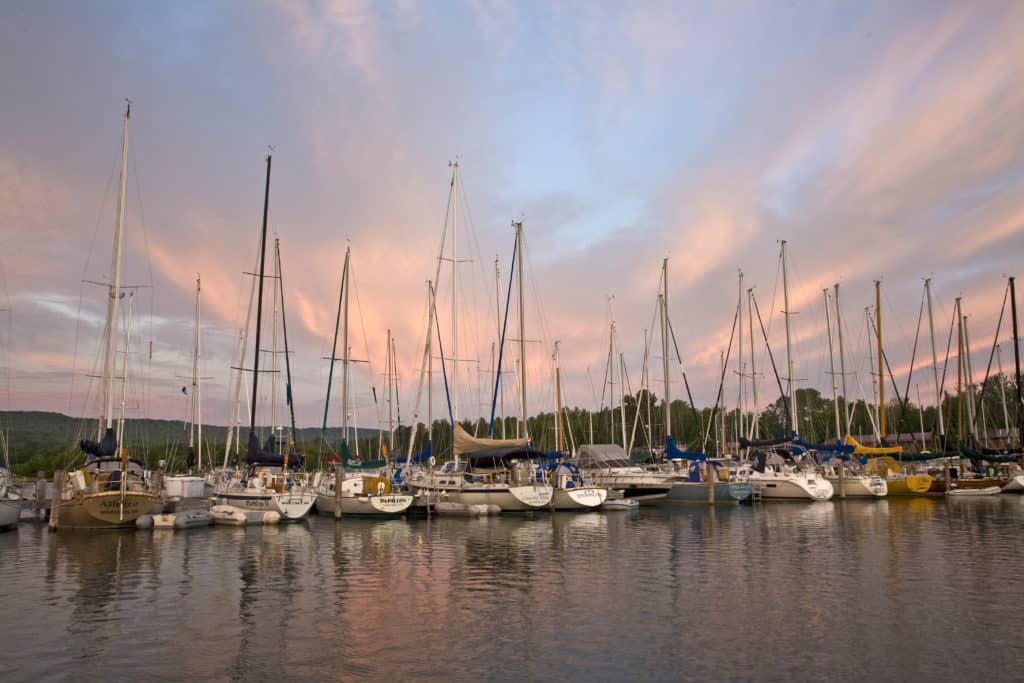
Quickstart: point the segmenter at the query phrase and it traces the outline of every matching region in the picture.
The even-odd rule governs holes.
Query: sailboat
[[[451,188],[453,210],[451,259],[444,257],[445,235],[442,239],[437,268],[439,276],[442,261],[450,259],[452,266],[452,304],[451,375],[449,384],[442,353],[442,370],[446,379],[446,393],[452,430],[452,460],[444,463],[438,471],[432,468],[414,471],[405,482],[416,491],[429,500],[467,506],[483,505],[499,507],[501,511],[529,511],[549,507],[553,494],[552,485],[540,478],[531,462],[540,454],[527,446],[530,440],[527,429],[524,301],[522,266],[518,269],[520,352],[520,417],[518,438],[510,439],[478,438],[467,433],[459,423],[458,276],[458,212],[459,166],[456,161],[453,165]],[[515,270],[517,257],[522,260],[522,222],[514,223],[516,237],[511,268]],[[501,370],[499,361],[495,382],[500,382]],[[506,305],[506,321],[510,306]]]
[[[369,476],[354,475],[346,478],[344,468],[349,430],[348,422],[349,374],[350,359],[349,352],[349,289],[351,248],[347,248],[345,253],[328,380],[321,437],[321,463],[325,460],[323,449],[325,443],[335,358],[336,360],[339,326],[343,333],[342,367],[342,446],[338,455],[329,458],[337,463],[332,470],[319,472],[315,475],[313,484],[316,494],[316,511],[322,514],[333,514],[337,517],[350,515],[363,516],[401,516],[414,502],[414,495],[392,491],[392,482],[388,476],[375,475]]]
[[[22,499],[20,495],[13,490],[13,484],[10,471],[7,435],[5,431],[0,430],[0,445],[3,451],[3,465],[0,469],[0,530],[13,528],[19,522]]]
[[[97,441],[83,440],[78,444],[87,457],[86,466],[65,478],[58,472],[50,522],[51,529],[133,527],[139,515],[152,513],[162,507],[162,500],[150,490],[147,474],[139,463],[129,460],[127,451],[119,441],[120,435],[114,425],[114,387],[120,302],[123,295],[121,283],[130,106],[129,102],[123,121],[120,180],[113,250],[112,280],[109,286],[103,365],[103,400],[97,433]],[[124,370],[126,375],[128,354],[126,349]]]
[[[834,496],[833,485],[814,470],[800,467],[774,454],[759,452],[755,456],[756,462],[752,467],[748,477],[764,499],[828,501]],[[786,240],[781,240],[781,253],[788,378],[788,390],[783,398],[784,405],[788,404],[788,418],[786,441],[796,439],[799,422],[796,395],[793,385],[795,378],[791,341]],[[773,462],[777,457],[784,462]]]
[[[201,341],[201,278],[197,273],[194,312],[193,347],[190,401],[188,458],[187,463],[189,470],[203,471],[203,456],[202,413],[202,384],[200,375]],[[205,479],[190,472],[186,474],[164,476],[165,493],[169,501],[174,503],[176,510],[185,501],[197,501],[202,500],[205,504]]]
[[[283,521],[302,519],[309,512],[315,501],[314,493],[304,486],[292,472],[302,466],[301,456],[290,453],[291,437],[285,439],[274,429],[269,440],[269,451],[262,446],[256,432],[256,417],[262,319],[263,285],[265,274],[265,258],[270,179],[272,158],[269,154],[266,158],[266,181],[260,247],[256,324],[250,420],[246,459],[247,467],[238,477],[222,475],[216,484],[214,498],[217,505],[234,507],[244,511],[277,511]],[[279,251],[275,250],[275,263],[279,275],[275,279],[275,312],[278,299],[280,275],[280,262]],[[287,337],[282,308],[282,325],[285,330],[285,357],[287,363]],[[290,406],[291,386],[290,377],[287,385]],[[289,435],[294,434],[294,415],[291,420],[293,428]],[[276,369],[276,348],[273,357]]]

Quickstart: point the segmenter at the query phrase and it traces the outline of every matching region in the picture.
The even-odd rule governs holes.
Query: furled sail
[[[897,455],[903,452],[903,446],[883,447],[868,447],[861,444],[851,436],[846,436],[846,445],[854,447],[853,454],[876,455]]]
[[[477,438],[468,434],[460,425],[456,424],[454,431],[454,455],[461,455],[483,450],[505,447],[521,447],[526,445],[530,440],[526,438],[518,439],[499,439]]]

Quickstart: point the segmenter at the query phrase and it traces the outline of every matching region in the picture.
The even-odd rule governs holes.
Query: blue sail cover
[[[260,465],[276,467],[283,467],[284,463],[285,455],[265,451],[260,445],[259,440],[254,432],[250,432],[247,449],[246,460],[247,464],[252,465]],[[292,453],[288,455],[288,465],[289,469],[301,469],[304,463],[302,455]]]
[[[683,451],[678,448],[672,436],[666,436],[666,451],[665,453],[666,459],[673,460],[680,459],[697,462],[707,460],[707,455],[704,453]]]
[[[796,437],[792,443],[807,450],[811,450],[824,453],[844,454],[848,455],[854,452],[854,446],[843,444],[839,442],[835,442],[823,444],[815,444],[806,442]]]

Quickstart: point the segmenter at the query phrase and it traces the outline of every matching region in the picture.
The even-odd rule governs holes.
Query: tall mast
[[[839,348],[840,376],[841,385],[844,402],[843,416],[846,436],[850,436],[850,415],[848,411],[848,396],[846,382],[845,359],[842,329],[840,300],[839,291],[840,286],[837,282],[834,286],[835,298],[836,324]]]
[[[563,409],[562,402],[560,372],[559,354],[558,347],[559,343],[556,339],[554,344],[555,379],[556,381],[556,425],[557,447],[560,452],[564,454],[565,450],[564,437],[564,431],[562,425],[562,413]]]
[[[436,315],[436,294],[433,283],[428,280],[428,304],[429,308],[428,317],[428,328],[426,338],[425,350],[427,369],[427,435],[428,443],[432,445],[432,432],[433,428],[432,413],[433,366],[432,349],[432,339],[435,315]]]
[[[759,409],[757,389],[757,384],[755,358],[753,315],[753,288],[747,288],[748,318],[750,349],[751,377],[752,397],[754,409],[752,417],[752,423],[750,432],[751,438],[756,439],[759,437],[759,422],[757,418],[757,414]]]
[[[111,273],[112,281],[109,288],[108,305],[106,325],[107,329],[106,346],[104,357],[104,405],[100,425],[109,431],[113,426],[114,377],[115,353],[118,323],[124,227],[129,124],[131,103],[129,101],[123,121],[121,164]]]
[[[625,377],[624,356],[622,352],[619,352],[618,356],[620,387],[619,394],[621,425],[621,431],[624,449],[629,448],[626,436],[625,398],[624,392],[625,390]]]
[[[1018,447],[1024,446],[1024,421],[1022,413],[1024,409],[1024,395],[1022,391],[1020,356],[1020,347],[1015,289],[1015,278],[1011,276],[1009,282],[1011,306],[1012,328],[1015,368],[1015,380],[1017,397],[1015,410],[1018,428]]]
[[[795,435],[799,431],[798,411],[794,386],[794,368],[792,356],[789,301],[786,240],[782,240],[781,245],[784,294],[784,311],[786,338],[788,374],[788,385],[791,419],[790,432]]]
[[[329,369],[321,436],[320,455],[322,456],[325,443],[330,400],[333,378],[334,364],[337,357],[337,349],[338,337],[341,321],[342,310],[344,303],[344,295],[350,256],[350,247],[347,246],[343,266],[338,305],[336,316],[336,321],[329,364]],[[347,435],[343,434],[343,440]]]
[[[500,266],[497,254],[494,262],[495,270],[496,316],[497,331],[497,335],[496,339],[501,340],[502,336],[502,317],[500,299]],[[500,370],[494,361],[495,374],[493,380],[498,387],[499,397],[499,412],[501,427],[501,438],[506,439],[504,412],[504,383],[499,376]]]
[[[739,269],[738,276],[737,324],[738,340],[737,367],[739,380],[738,385],[738,403],[736,432],[738,444],[740,438],[745,434],[745,384],[743,380],[743,364],[744,360],[743,353],[743,272]]]
[[[872,399],[875,403],[875,418],[873,421],[873,426],[876,430],[876,438],[881,442],[880,436],[877,432],[878,416],[878,386],[880,378],[872,369],[870,373],[872,380]],[[869,367],[874,366],[874,358],[872,345],[870,343],[870,339],[874,331],[872,325],[870,311],[870,307],[865,307],[864,311],[868,337],[869,342],[867,346],[869,358]],[[871,412],[870,407],[868,407],[869,417]]]
[[[964,442],[963,421],[963,400],[962,396],[963,380],[963,355],[964,351],[963,328],[961,314],[961,298],[957,297],[955,302],[958,342],[957,369],[957,408],[958,438],[962,444]]]
[[[452,183],[454,213],[453,217],[452,264],[452,290],[451,305],[452,327],[452,362],[451,403],[454,422],[457,424],[459,419],[458,402],[458,376],[459,372],[458,341],[458,307],[457,303],[458,283],[458,178],[458,160],[452,164],[453,168]]]
[[[964,374],[966,386],[967,400],[968,433],[973,436],[977,437],[977,416],[974,401],[974,389],[973,382],[974,378],[968,330],[968,321],[966,315],[962,315],[963,336],[964,350]]]
[[[520,362],[519,366],[521,406],[523,433],[519,437],[524,438],[529,438],[527,422],[526,367],[525,309],[524,300],[523,275],[525,258],[523,247],[523,225],[521,221],[513,224],[516,230],[517,249],[519,256],[519,261],[517,273],[519,308],[519,330]]]
[[[838,391],[835,368],[832,338],[832,330],[830,318],[829,303],[829,289],[823,289],[826,323],[826,327],[828,342],[830,366],[830,373],[833,395],[835,427],[837,441],[842,440],[841,424],[840,419],[838,397]]]
[[[350,282],[349,251],[347,250],[342,286],[343,296],[342,316],[343,332],[342,342],[343,346],[342,353],[342,442],[345,443],[348,439],[349,381],[349,362],[350,358],[349,339],[349,298]],[[358,452],[358,432],[354,438],[357,454]],[[344,455],[342,451],[340,463],[344,464]]]
[[[268,154],[266,158],[266,174],[264,203],[261,234],[259,264],[257,288],[257,306],[252,395],[250,409],[250,443],[255,434],[255,430],[260,351],[261,324],[263,295],[263,282],[265,271],[265,261],[267,222],[269,205],[269,191],[272,159],[272,155]]]
[[[271,356],[271,432],[275,450],[277,446],[277,431],[278,427],[276,410],[278,385],[278,359],[278,311],[280,274],[279,263],[277,256],[280,241],[275,237],[274,266],[272,308],[272,333]]]
[[[199,291],[200,284],[198,274],[197,276],[196,299],[194,307],[193,326],[193,357],[190,402],[189,433],[189,449],[195,449],[195,438],[197,414],[197,398],[196,394],[198,385],[198,348],[199,326]]]
[[[283,289],[283,269],[281,263],[279,240],[275,239],[275,244],[277,283],[280,299],[280,306],[283,342],[284,344],[286,400],[289,412],[290,430],[287,444],[289,448],[294,444],[296,429],[294,409],[294,398],[290,368],[290,355],[288,343],[285,304],[285,297]]]
[[[875,284],[876,301],[875,310],[877,353],[879,397],[879,426],[880,438],[883,443],[886,435],[886,419],[885,386],[883,368],[882,326],[881,317],[880,294],[880,281],[876,279]]]
[[[671,401],[670,388],[668,335],[669,337],[667,293],[667,257],[663,260],[662,275],[662,293],[660,299],[660,311],[661,339],[663,366],[666,448],[667,440],[671,435]]]
[[[392,353],[392,344],[391,329],[388,327],[387,334],[386,374],[387,391],[388,425],[389,431],[388,446],[389,450],[393,450],[394,423],[393,414],[393,390],[392,386],[393,376],[393,367],[394,361]]]
[[[123,437],[125,421],[126,399],[126,395],[128,376],[128,359],[130,351],[131,333],[132,316],[134,297],[134,293],[129,293],[128,300],[128,312],[126,324],[125,341],[125,346],[122,377],[120,408],[120,414],[117,433],[117,442],[120,447],[123,443]]]
[[[1002,411],[1004,420],[1003,425],[1005,432],[1005,441],[1009,443],[1010,427],[1006,400],[1005,387],[1001,357],[1000,345],[996,344],[996,351],[997,361]]]
[[[931,278],[925,278],[925,287],[928,310],[928,317],[933,364],[933,373],[939,432],[939,437],[944,439],[945,435],[945,429],[942,405],[942,388],[939,380],[937,356],[935,341],[933,315],[931,287]]]
[[[193,373],[193,424],[198,434],[197,457],[197,469],[202,471],[202,448],[203,444],[202,437],[202,419],[201,386],[199,375],[200,368],[201,348],[201,280],[197,272],[196,287],[195,319]]]

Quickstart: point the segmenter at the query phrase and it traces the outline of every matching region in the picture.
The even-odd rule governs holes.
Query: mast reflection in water
[[[1017,676],[1017,569],[1024,552],[1024,497],[1001,496],[988,499],[855,501],[731,508],[651,507],[636,513],[563,513],[488,518],[384,521],[322,518],[280,527],[214,528],[182,532],[119,531],[50,535],[43,525],[27,525],[0,537],[2,620],[9,644],[0,660],[0,680],[164,679],[336,681],[345,680],[658,680],[805,679],[1009,678]]]

